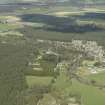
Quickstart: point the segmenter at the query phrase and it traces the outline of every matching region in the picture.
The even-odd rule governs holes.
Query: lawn
[[[99,73],[97,74],[89,75],[88,78],[94,80],[105,83],[105,73]]]
[[[35,76],[26,76],[26,80],[29,87],[38,86],[45,86],[49,85],[50,81],[51,83],[52,77],[41,77],[37,76],[39,77]]]
[[[105,90],[100,90],[97,88],[90,86],[82,84],[75,80],[73,80],[73,84],[72,85],[70,89],[69,87],[69,92],[70,90],[73,94],[73,92],[76,93],[76,92],[80,94],[81,94],[82,98],[82,101],[83,105],[105,105]]]
[[[3,31],[14,30],[20,27],[18,26],[20,25],[14,24],[1,24],[0,22],[0,31]]]

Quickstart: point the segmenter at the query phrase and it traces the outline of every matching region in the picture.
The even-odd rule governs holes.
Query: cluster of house
[[[102,46],[98,45],[96,41],[88,41],[84,42],[80,40],[72,40],[72,42],[71,42],[74,48],[76,48],[78,50],[83,51],[89,56],[94,58],[94,60],[98,61],[96,60],[104,62],[105,60],[105,56],[104,58],[105,52]]]
[[[43,43],[47,43],[47,44],[55,46],[56,48],[63,47],[67,49],[73,49],[71,50],[81,51],[85,53],[90,57],[94,58],[94,60],[96,60],[100,61],[105,62],[105,55],[104,57],[105,53],[104,48],[102,46],[98,45],[96,41],[89,41],[77,40],[73,40],[70,42],[64,42],[58,41],[44,40],[36,40],[39,42]]]

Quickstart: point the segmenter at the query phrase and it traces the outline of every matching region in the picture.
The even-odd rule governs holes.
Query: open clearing
[[[69,88],[70,91],[76,93],[74,92],[81,94],[82,96],[82,103],[85,105],[104,105],[105,101],[105,90],[101,90],[97,88],[90,86],[82,84],[75,80],[73,80],[71,88]]]
[[[49,85],[49,84],[51,81],[52,77],[44,77],[30,76],[26,76],[26,80],[29,87],[40,86],[40,85],[43,86],[44,85],[45,86]]]

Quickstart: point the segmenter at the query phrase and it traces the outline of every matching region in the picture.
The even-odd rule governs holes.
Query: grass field
[[[19,24],[0,24],[0,30],[1,32],[6,31],[18,29],[20,26]]]
[[[80,94],[81,94],[82,98],[82,104],[85,105],[104,105],[105,101],[105,90],[100,90],[97,88],[90,86],[82,84],[75,80],[73,80],[73,84],[72,85],[69,89],[69,91],[76,93],[74,92],[76,92]]]
[[[87,77],[90,79],[92,79],[100,82],[105,83],[105,73],[97,73],[99,74],[94,74]]]
[[[29,87],[40,86],[46,86],[50,84],[52,77],[44,77],[30,76],[26,76],[26,80]]]

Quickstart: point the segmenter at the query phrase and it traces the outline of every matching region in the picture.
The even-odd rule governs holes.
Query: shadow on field
[[[41,29],[51,31],[53,31],[65,33],[71,33],[69,32],[74,33],[79,33],[92,32],[105,30],[101,27],[96,25],[96,24],[93,23],[89,24],[91,23],[87,24],[83,24],[81,25],[77,23],[75,18],[65,17],[58,17],[49,15],[37,14],[24,14],[26,15],[22,15],[20,16],[23,21],[28,22],[32,22],[41,23],[45,24],[43,27],[39,28],[36,29]],[[81,16],[76,16],[79,18],[84,18]]]
[[[83,15],[77,15],[79,16],[75,15],[73,17],[80,19],[96,19],[105,20],[105,13],[97,13],[93,12],[95,13],[91,12],[88,12]]]

